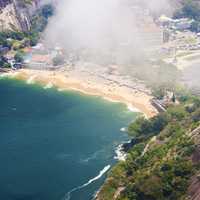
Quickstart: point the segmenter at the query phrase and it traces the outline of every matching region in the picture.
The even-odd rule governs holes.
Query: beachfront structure
[[[174,20],[164,15],[161,15],[158,20],[159,25],[165,26],[169,26],[173,21]]]
[[[31,54],[30,54],[25,59],[24,63],[25,62],[26,67],[37,69],[43,69],[47,68],[45,69],[50,68],[48,67],[52,65],[50,56],[48,55]]]
[[[193,20],[187,18],[173,19],[168,17],[164,15],[161,15],[158,20],[158,24],[164,27],[171,28],[169,29],[182,30],[180,31],[186,30],[190,28],[193,22]]]
[[[180,19],[174,20],[175,26],[177,30],[185,30],[190,28],[192,24],[193,20],[191,20],[187,18],[184,18]]]

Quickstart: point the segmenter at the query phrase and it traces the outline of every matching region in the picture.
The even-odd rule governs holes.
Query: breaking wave
[[[53,85],[50,81],[46,86],[42,87],[45,89],[49,89],[53,87]]]
[[[118,145],[115,151],[116,156],[115,154],[114,159],[121,161],[125,161],[127,156],[127,154],[128,153],[124,152],[123,145],[125,143],[130,143],[131,141],[130,139],[130,141],[122,143],[123,144]]]
[[[127,107],[129,111],[134,112],[140,112],[139,109],[138,109],[134,107],[130,104],[128,104]]]
[[[29,78],[28,79],[26,82],[28,84],[33,84],[34,83],[34,79],[37,77],[34,75]]]
[[[15,78],[18,74],[18,72],[7,72],[9,73],[4,73],[0,74],[0,78],[8,78],[6,77],[11,78]]]
[[[89,181],[82,185],[74,188],[68,192],[66,194],[62,200],[70,200],[71,198],[71,194],[76,191],[85,187],[89,185],[100,178],[109,170],[111,166],[109,165],[106,166],[101,170],[97,176],[89,180]]]
[[[116,148],[115,152],[116,156],[114,156],[114,159],[121,161],[125,161],[126,157],[126,153],[124,152],[123,151],[123,147],[122,149],[123,144],[121,144]]]
[[[58,91],[61,92],[65,90],[64,88],[58,88]]]
[[[125,127],[123,127],[119,130],[122,132],[126,132],[127,130],[127,128]]]
[[[87,163],[91,160],[93,160],[97,158],[97,157],[104,151],[100,150],[98,151],[97,151],[88,157],[80,160],[81,163]]]

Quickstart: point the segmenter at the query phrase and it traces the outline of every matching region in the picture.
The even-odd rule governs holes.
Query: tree
[[[152,123],[151,127],[152,125],[152,131],[155,133],[159,133],[168,123],[168,118],[166,114],[160,114],[155,117],[151,119],[151,125]]]
[[[166,94],[166,88],[163,86],[158,87],[154,88],[152,92],[153,93],[153,97],[154,96],[158,99],[163,99],[163,98]]]
[[[200,18],[200,7],[198,3],[199,2],[197,2],[190,0],[186,0],[184,3],[182,8],[178,10],[174,13],[174,18],[179,18],[186,17],[191,18],[197,20]]]
[[[31,29],[32,33],[34,33],[43,32],[48,22],[48,18],[53,15],[54,10],[51,4],[46,4],[48,5],[44,5],[41,9],[40,8],[32,18],[31,23]]]
[[[185,17],[188,17],[194,19],[198,19],[200,16],[200,9],[199,4],[191,0],[187,0],[182,10]]]
[[[199,122],[200,120],[200,109],[196,110],[192,116],[192,120],[195,122]]]
[[[172,101],[174,104],[176,102],[176,98],[174,93],[173,92]]]
[[[139,136],[143,134],[147,134],[151,133],[152,129],[151,122],[143,117],[139,117],[141,118],[136,119],[136,121],[131,124],[128,129],[129,134],[132,136]]]
[[[46,19],[53,15],[54,10],[51,4],[48,4],[43,7],[41,12],[43,17],[47,18]]]
[[[181,120],[186,117],[188,113],[186,112],[185,107],[181,106],[174,106],[176,107],[172,107],[168,109],[168,113],[171,118],[172,119],[177,120]]]
[[[56,66],[64,64],[64,57],[61,55],[57,55],[57,56],[53,58],[53,65]]]
[[[17,52],[14,57],[15,61],[20,63],[23,62],[24,58],[23,60],[23,54],[21,52]]]
[[[6,68],[11,68],[11,64],[6,62],[6,63],[3,64],[3,67]]]
[[[190,30],[194,32],[200,32],[200,22],[195,20],[196,21],[192,22]]]
[[[31,34],[29,37],[30,41],[30,45],[33,46],[35,46],[37,44],[39,37],[39,35],[37,34]]]

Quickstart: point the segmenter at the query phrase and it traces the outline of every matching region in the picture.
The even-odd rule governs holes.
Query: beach
[[[113,76],[108,78],[101,75],[100,76],[95,73],[90,72],[82,70],[70,70],[72,71],[62,70],[51,71],[45,70],[22,69],[15,71],[11,71],[2,75],[7,76],[19,79],[24,80],[29,84],[38,83],[44,85],[44,90],[53,87],[57,87],[59,91],[66,90],[73,90],[78,91],[85,94],[99,96],[113,102],[120,102],[126,104],[129,109],[136,112],[140,112],[144,113],[147,118],[154,117],[157,113],[156,109],[151,105],[151,99],[153,98],[143,84],[135,83],[134,87],[130,87],[130,83],[125,84],[123,79],[119,81],[120,77]]]

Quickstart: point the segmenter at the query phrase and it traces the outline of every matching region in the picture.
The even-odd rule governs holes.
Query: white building
[[[158,18],[158,23],[162,26],[167,27],[171,29],[180,30],[186,30],[190,28],[192,24],[193,20],[187,18],[173,19],[168,17],[164,15],[161,15],[159,19]]]

